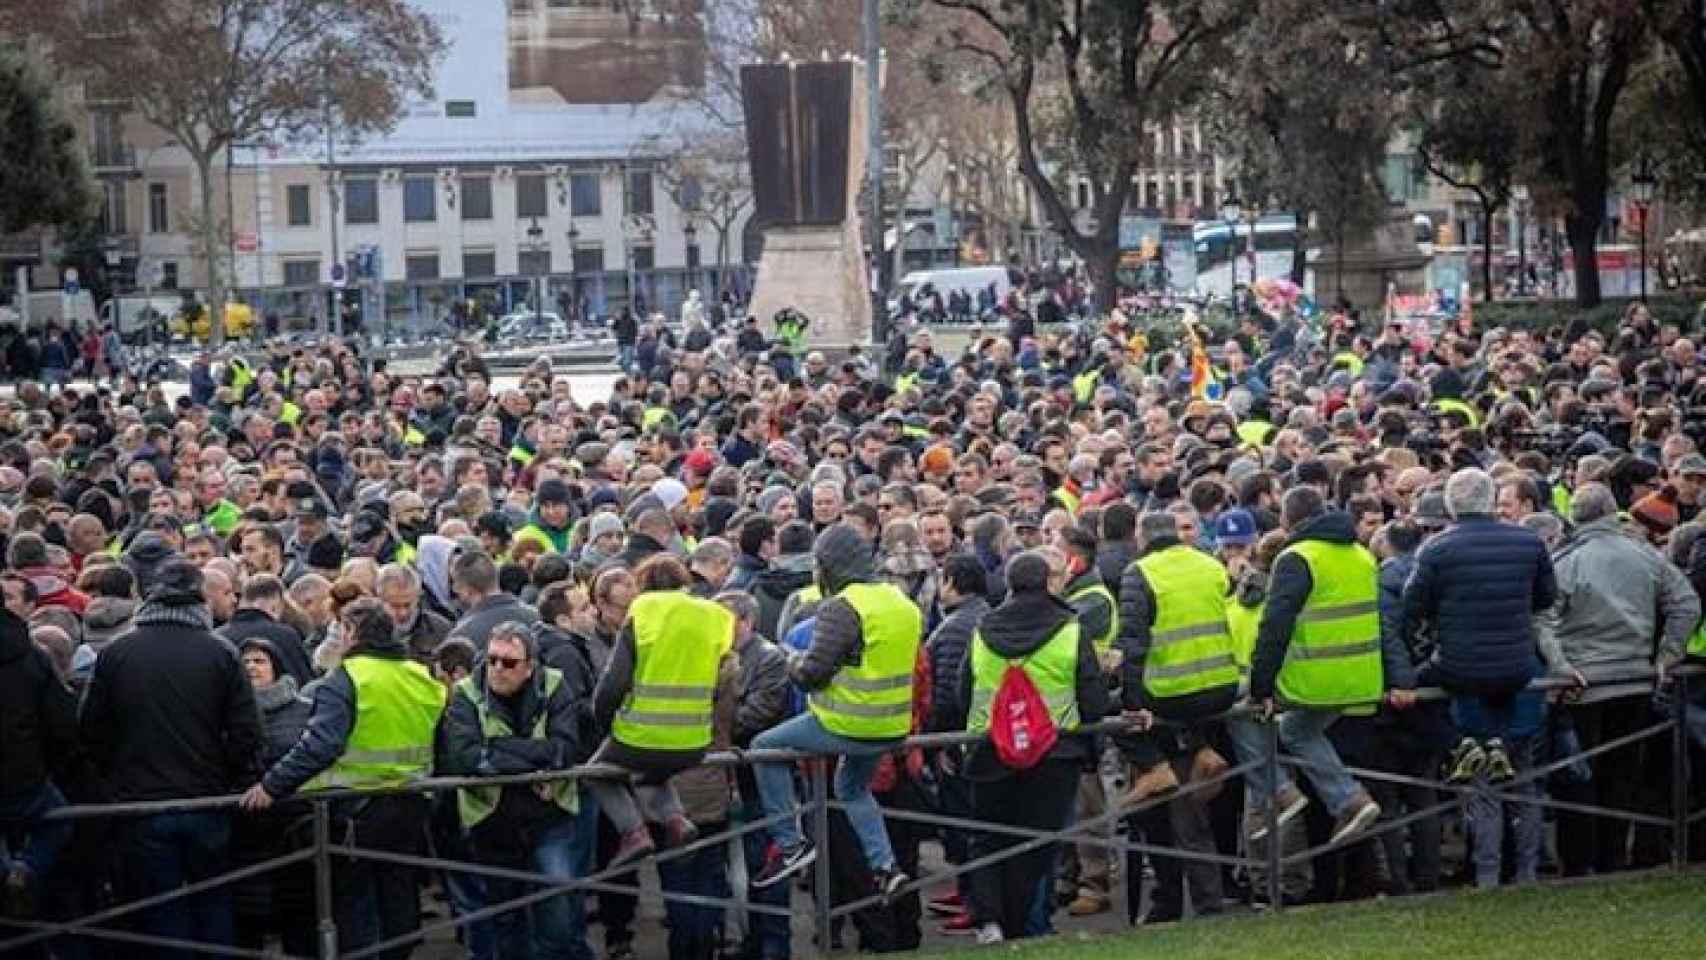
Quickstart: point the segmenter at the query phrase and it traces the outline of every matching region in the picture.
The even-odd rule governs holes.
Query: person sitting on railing
[[[446,690],[424,665],[412,659],[380,599],[364,595],[340,611],[340,632],[350,645],[339,666],[315,685],[312,712],[300,741],[242,796],[243,809],[260,812],[300,790],[343,789],[363,790],[398,786],[431,775],[435,732],[445,705]],[[335,916],[341,949],[353,950],[416,931],[420,923],[416,868],[366,859],[334,859]],[[334,808],[338,836],[353,836],[353,845],[416,856],[424,853],[425,827],[429,819],[426,798],[413,793],[339,801]],[[385,952],[387,957],[407,957],[410,946]]]
[[[1274,564],[1254,654],[1249,699],[1259,721],[1273,721],[1281,697],[1289,707],[1278,719],[1280,740],[1286,751],[1309,764],[1304,771],[1335,819],[1329,842],[1341,844],[1376,822],[1381,808],[1347,770],[1325,732],[1347,708],[1370,710],[1383,693],[1378,614],[1377,562],[1356,540],[1356,532],[1348,514],[1328,508],[1318,488],[1306,484],[1289,489],[1282,502],[1282,521],[1290,536],[1289,545]],[[1253,771],[1248,784],[1256,798],[1275,807],[1275,819],[1282,825],[1303,811],[1308,801],[1281,770],[1275,777],[1266,766]],[[1264,757],[1268,748],[1259,730],[1248,724],[1230,724],[1241,763]]]
[[[564,673],[541,662],[536,628],[508,621],[492,631],[484,662],[455,684],[440,731],[436,772],[448,776],[486,776],[565,770],[583,760],[591,745],[581,743],[581,705]],[[481,862],[541,873],[566,880],[589,874],[596,837],[596,806],[585,802],[575,780],[470,788],[457,790],[457,813],[473,852]],[[589,960],[593,955],[587,941],[581,894],[563,894],[525,909],[509,911],[496,917],[497,956]],[[500,902],[524,895],[530,886],[488,877],[484,882],[488,902]]]

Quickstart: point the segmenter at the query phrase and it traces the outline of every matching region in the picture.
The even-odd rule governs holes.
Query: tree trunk
[[[1072,245],[1075,252],[1083,259],[1090,283],[1096,311],[1106,312],[1114,306],[1117,295],[1116,273],[1120,255],[1117,228],[1113,231],[1098,230],[1095,234],[1081,238]]]
[[[1496,213],[1494,206],[1484,204],[1482,222],[1483,254],[1482,259],[1483,287],[1483,303],[1493,302],[1492,243],[1493,224]]]
[[[1597,246],[1599,218],[1584,218],[1577,214],[1566,218],[1567,231],[1573,252],[1576,289],[1576,303],[1578,307],[1587,308],[1598,306],[1602,300],[1597,261]]]
[[[227,295],[220,265],[218,233],[219,225],[216,214],[212,173],[212,156],[198,154],[193,157],[199,181],[201,220],[201,243],[208,271],[208,308],[210,325],[209,344],[216,348],[224,343],[224,312]],[[189,333],[193,340],[193,326]]]

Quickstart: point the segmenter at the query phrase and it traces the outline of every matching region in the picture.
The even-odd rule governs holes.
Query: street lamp
[[[545,232],[537,217],[532,217],[527,233],[529,251],[535,255],[533,270],[534,279],[531,285],[534,291],[533,322],[536,329],[541,320],[541,313],[543,301],[542,277],[538,262],[538,256],[545,248]]]
[[[1518,185],[1511,190],[1517,219],[1519,264],[1516,288],[1516,294],[1519,298],[1526,293],[1526,257],[1527,207],[1530,200],[1530,194],[1526,185]]]
[[[1649,213],[1657,182],[1655,166],[1650,154],[1643,150],[1638,156],[1630,179],[1633,197],[1640,219],[1640,299],[1644,304],[1647,300],[1647,273],[1648,265],[1647,242]]]
[[[698,289],[698,279],[697,228],[694,220],[688,219],[683,228],[684,244],[684,258],[687,269],[687,285],[689,289]]]
[[[1221,204],[1221,217],[1229,229],[1228,253],[1229,257],[1228,264],[1230,272],[1229,299],[1236,303],[1237,257],[1237,228],[1243,216],[1242,205],[1235,193],[1229,192]]]
[[[571,330],[580,325],[581,281],[576,255],[580,233],[572,218],[567,234],[571,261],[571,295],[572,299],[571,310],[573,317],[565,317],[565,322],[571,324]]]

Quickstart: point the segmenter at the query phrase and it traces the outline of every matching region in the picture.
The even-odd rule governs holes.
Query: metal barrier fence
[[[422,941],[438,932],[520,910],[565,893],[608,892],[642,896],[638,886],[613,882],[647,862],[637,860],[574,879],[483,863],[405,854],[333,841],[332,806],[339,801],[389,794],[423,794],[463,788],[623,777],[629,773],[613,766],[590,764],[569,770],[500,777],[427,779],[386,791],[333,790],[300,795],[312,808],[312,845],[160,894],[120,904],[66,921],[4,920],[0,925],[27,931],[0,942],[0,955],[58,937],[74,936],[227,957],[278,958],[292,955],[156,936],[104,925],[298,863],[313,863],[318,960],[358,960]],[[1641,729],[1522,772],[1504,785],[1450,783],[1349,766],[1356,778],[1425,788],[1450,795],[1431,806],[1386,820],[1345,840],[1284,855],[1277,804],[1266,804],[1267,839],[1262,857],[1203,852],[1094,833],[1098,829],[1264,769],[1274,783],[1283,767],[1307,771],[1311,762],[1282,753],[1277,723],[1268,723],[1263,756],[1231,765],[1215,777],[1188,780],[1177,789],[1124,807],[1110,799],[1108,812],[1051,830],[1038,830],[923,811],[882,808],[886,819],[951,829],[1006,835],[1020,843],[911,881],[897,893],[905,895],[1060,841],[1201,863],[1265,869],[1267,905],[1282,910],[1281,869],[1339,846],[1367,841],[1444,812],[1474,794],[1508,803],[1617,820],[1668,832],[1673,870],[1681,870],[1686,860],[1689,829],[1706,818],[1706,810],[1691,810],[1689,745],[1686,715],[1691,681],[1697,689],[1706,670],[1692,665],[1674,671],[1669,679],[1668,716]],[[536,885],[537,890],[355,950],[341,950],[334,915],[333,856],[402,865]],[[1572,764],[1667,735],[1670,741],[1671,806],[1666,815],[1594,805],[1513,792]],[[832,953],[832,923],[884,900],[876,893],[837,905],[831,902],[830,811],[848,809],[846,804],[830,798],[831,758],[789,751],[732,751],[707,755],[705,765],[726,768],[762,763],[804,763],[811,797],[796,810],[818,852],[813,880],[813,927],[819,956]],[[194,799],[64,807],[48,816],[55,821],[227,810],[237,806],[237,795]],[[791,815],[782,812],[655,853],[653,863],[667,862],[763,829]],[[743,891],[725,899],[664,890],[659,895],[666,902],[742,910],[749,914],[791,917],[790,908],[748,902]],[[1648,694],[1657,690],[1653,671],[1589,673],[1590,686],[1641,684]],[[895,749],[941,749],[975,742],[979,734],[914,735]],[[1110,720],[1084,727],[1086,731],[1115,734],[1131,730],[1123,720]],[[1569,685],[1551,678],[1533,683],[1531,689],[1560,692]],[[1417,690],[1419,701],[1446,699],[1444,690]],[[1246,714],[1242,704],[1218,719]]]

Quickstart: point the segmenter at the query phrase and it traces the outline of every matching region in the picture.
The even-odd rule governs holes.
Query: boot
[[[1228,761],[1210,746],[1203,746],[1194,754],[1188,780],[1193,783],[1212,779],[1224,773],[1229,768]],[[1220,795],[1224,787],[1224,781],[1219,781],[1192,794],[1193,798],[1204,804],[1210,803]]]
[[[1152,797],[1171,792],[1177,789],[1180,782],[1170,763],[1162,761],[1134,779],[1131,788],[1122,800],[1122,806],[1134,806]]]

